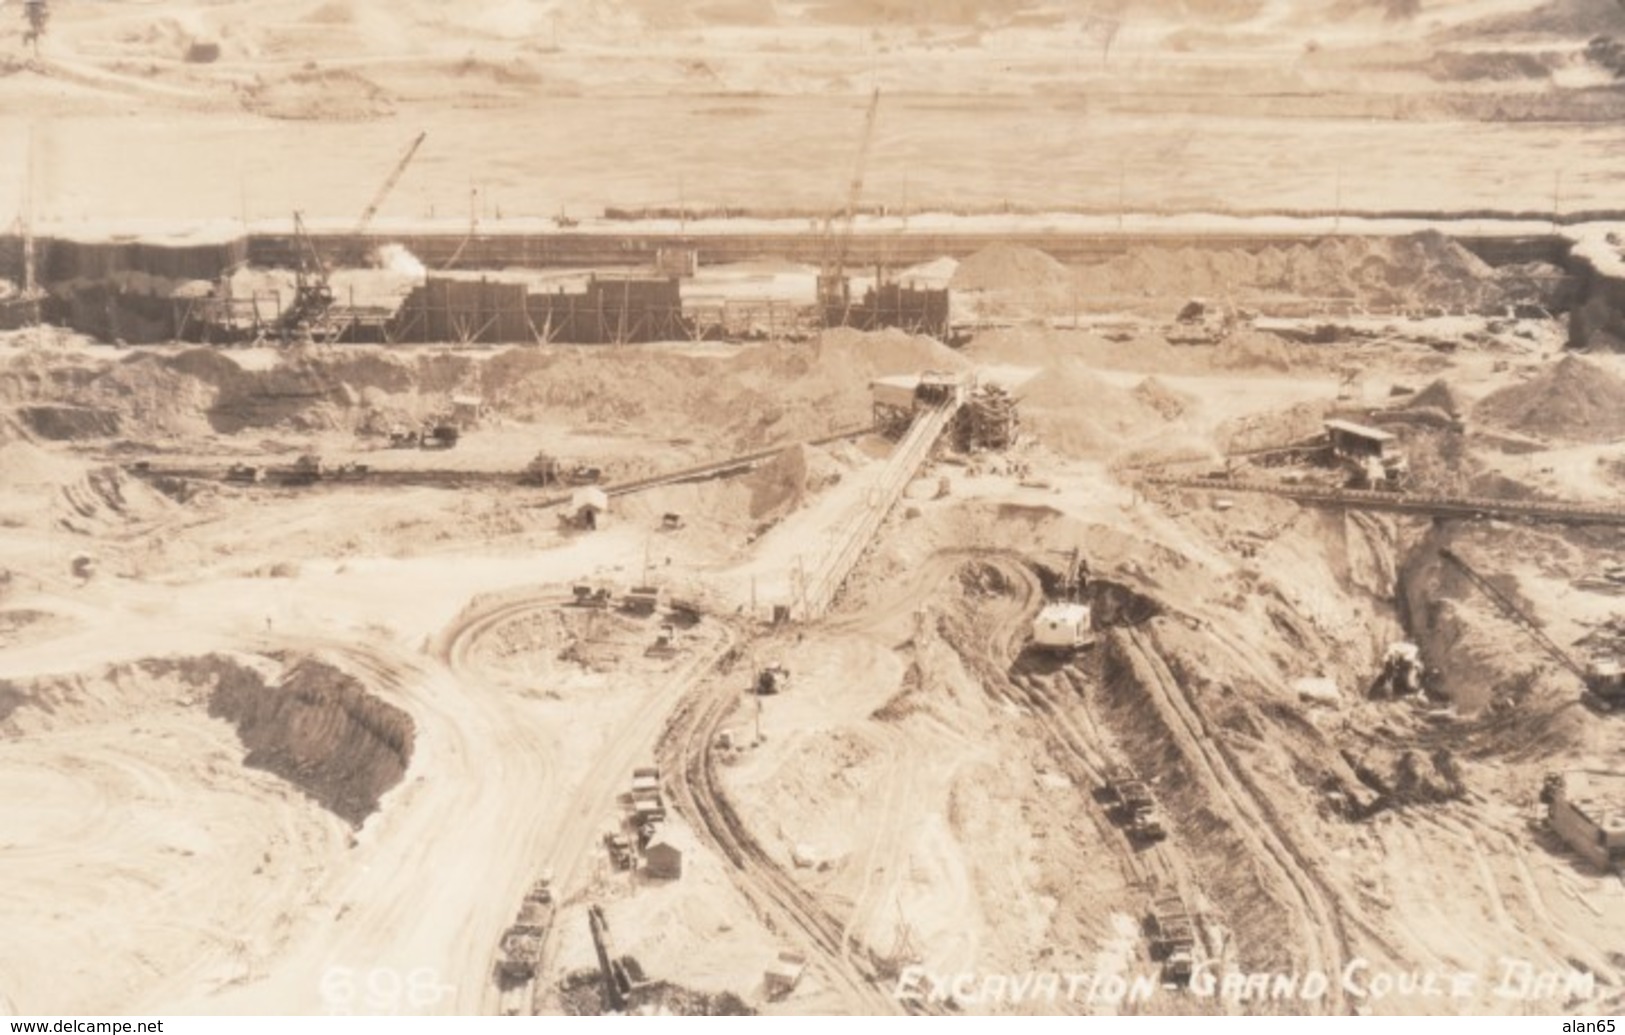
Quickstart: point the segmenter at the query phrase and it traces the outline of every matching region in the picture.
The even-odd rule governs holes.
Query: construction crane
[[[23,38],[24,45],[31,48],[35,59],[39,57],[40,40],[44,37],[49,20],[50,13],[46,0],[24,0],[23,15],[27,24]]]
[[[358,238],[367,232],[379,209],[395,187],[427,135],[425,131],[420,133],[412,142],[362,214],[352,233]]]
[[[845,275],[845,267],[862,190],[864,176],[880,99],[879,87],[873,90],[866,112],[858,150],[839,229],[833,226],[832,218],[825,220],[822,269],[818,278],[818,297],[825,324],[843,324],[850,305],[850,287]]]
[[[295,274],[295,294],[292,305],[282,313],[282,329],[285,337],[322,337],[328,323],[327,318],[335,298],[330,282],[329,272],[309,235],[299,211],[293,214],[296,253]]]

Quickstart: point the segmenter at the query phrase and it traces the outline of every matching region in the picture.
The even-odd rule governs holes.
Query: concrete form
[[[1618,868],[1625,864],[1625,774],[1572,771],[1564,774],[1549,807],[1549,820],[1554,831],[1590,864],[1602,869]]]

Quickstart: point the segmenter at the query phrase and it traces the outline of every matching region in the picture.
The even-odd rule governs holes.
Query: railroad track
[[[881,990],[882,977],[873,960],[849,951],[843,924],[778,864],[752,835],[717,783],[712,749],[719,731],[736,704],[736,694],[721,680],[709,692],[692,694],[674,716],[662,744],[662,768],[668,775],[673,806],[692,822],[696,834],[726,858],[735,871],[735,884],[771,932],[796,940],[847,993],[854,1006],[871,1013],[892,1014],[902,1012],[904,1004]]]
[[[451,469],[375,469],[352,473],[330,473],[314,479],[289,467],[267,467],[263,481],[229,482],[247,488],[394,488],[423,487],[460,490],[487,487],[526,488],[521,471],[474,471]],[[832,434],[784,444],[724,459],[672,470],[629,481],[600,483],[595,486],[611,497],[627,495],[670,484],[732,476],[750,470],[795,446],[818,446],[865,435],[876,430],[873,424],[846,428]],[[147,461],[125,466],[128,474],[148,479],[165,478],[200,481],[226,481],[227,467],[218,466],[155,465]],[[543,509],[569,503],[572,493],[554,493],[532,501],[532,505]]]
[[[1625,526],[1625,508],[1570,501],[1521,501],[1474,497],[1457,497],[1291,485],[1254,480],[1155,476],[1140,477],[1138,485],[1197,490],[1223,494],[1238,493],[1261,494],[1291,499],[1306,505],[1414,514],[1440,518],[1479,519],[1490,518],[1557,523]]]
[[[1290,841],[1278,816],[1205,724],[1186,690],[1170,672],[1155,647],[1138,627],[1122,627],[1113,632],[1135,666],[1151,678],[1140,681],[1156,702],[1183,751],[1206,783],[1228,804],[1245,836],[1256,844],[1258,860],[1276,873],[1294,900],[1312,966],[1331,978],[1326,1001],[1333,1009],[1346,1010],[1346,1000],[1337,977],[1349,953],[1346,930],[1333,895],[1299,848]]]

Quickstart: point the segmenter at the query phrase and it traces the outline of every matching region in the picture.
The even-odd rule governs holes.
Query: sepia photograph
[[[1610,1033],[1625,1008],[1625,0],[0,0],[0,1015],[9,1033],[275,1033],[295,1017],[323,1032],[481,1019],[646,1016],[1138,1018],[1235,1030],[1257,1017],[1421,1017],[1477,1030]]]

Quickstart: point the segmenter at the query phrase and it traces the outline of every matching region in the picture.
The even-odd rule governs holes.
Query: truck
[[[551,901],[539,902],[527,897],[515,921],[500,938],[496,977],[500,987],[511,988],[534,979],[536,965],[553,918],[554,907]]]
[[[1104,775],[1104,781],[1097,795],[1107,807],[1114,820],[1121,823],[1132,838],[1148,841],[1160,840],[1166,837],[1166,827],[1149,785],[1128,766],[1118,765],[1109,768]]]
[[[1190,981],[1194,968],[1194,955],[1196,943],[1195,925],[1182,899],[1176,894],[1166,894],[1154,900],[1147,913],[1144,926],[1152,958],[1162,964],[1163,979],[1168,982],[1183,985]]]
[[[632,795],[634,799],[652,797],[657,801],[661,799],[660,782],[660,771],[657,766],[634,768],[632,783]]]

